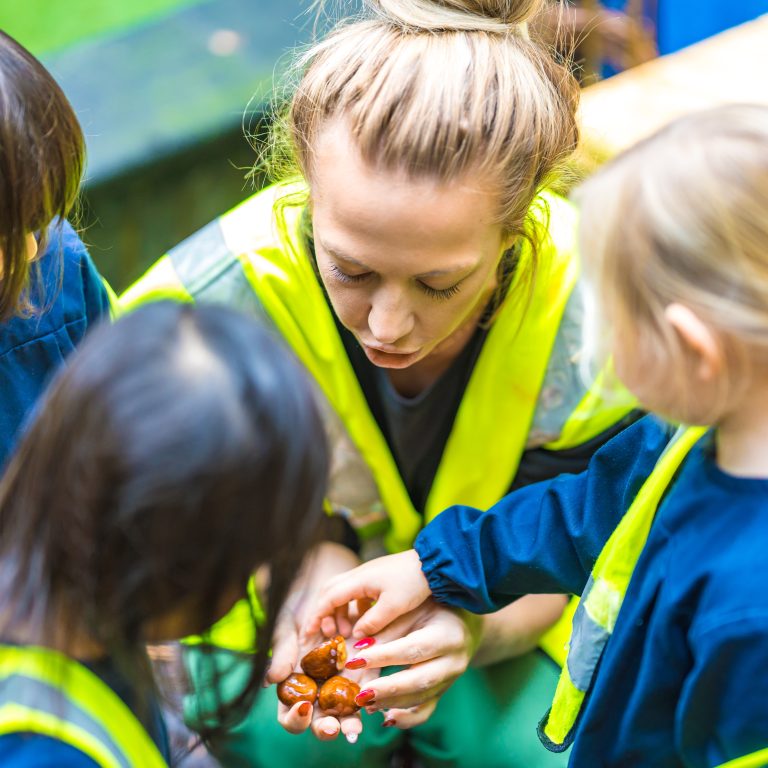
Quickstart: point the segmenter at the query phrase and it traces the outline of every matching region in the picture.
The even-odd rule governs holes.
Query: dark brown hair
[[[248,579],[260,565],[269,566],[269,582],[255,654],[248,655],[252,673],[237,700],[218,707],[218,721],[242,713],[260,688],[276,614],[323,519],[322,506],[329,458],[323,426],[305,373],[278,339],[249,318],[223,308],[162,303],[147,306],[111,325],[99,326],[86,340],[54,382],[0,484],[0,635],[26,628],[20,641],[66,648],[68,638],[86,635],[121,665],[140,690],[151,685],[141,674],[145,631],[151,623],[184,608],[187,633],[212,626],[226,607],[222,601],[238,593],[244,595]]]
[[[46,248],[46,230],[54,219],[65,220],[75,203],[85,164],[85,148],[83,134],[71,105],[53,78],[38,60],[8,35],[0,31],[0,322],[28,308],[25,296],[31,272],[25,238],[31,233],[39,233],[39,254]]]

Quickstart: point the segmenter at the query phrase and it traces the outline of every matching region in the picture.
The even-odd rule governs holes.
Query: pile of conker
[[[350,715],[361,709],[354,701],[361,689],[355,682],[338,674],[344,667],[347,657],[346,645],[342,635],[336,635],[308,652],[301,660],[300,664],[304,674],[294,673],[277,685],[277,694],[280,701],[289,707],[300,701],[306,701],[312,704],[317,700],[319,707],[323,714],[338,717]]]

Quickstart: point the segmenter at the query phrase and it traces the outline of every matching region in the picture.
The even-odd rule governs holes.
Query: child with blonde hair
[[[567,659],[552,706],[539,725],[540,740],[552,751],[563,751],[573,742],[570,766],[756,766],[768,763],[768,616],[766,540],[768,515],[768,107],[726,106],[682,119],[619,157],[586,183],[581,193],[583,251],[619,377],[655,415],[645,418],[599,449],[583,474],[562,476],[512,493],[486,512],[461,505],[445,510],[419,534],[412,550],[373,561],[335,579],[326,587],[309,628],[332,629],[334,611],[363,596],[378,601],[355,625],[355,636],[373,635],[428,599],[480,613],[493,611],[527,593],[558,591],[583,595],[574,619]],[[378,708],[418,706],[418,698],[400,699],[384,677],[370,684]],[[672,427],[664,420],[710,427]],[[388,718],[397,721],[402,710],[389,709]],[[378,645],[377,667],[387,651]],[[368,650],[358,656],[372,663]]]

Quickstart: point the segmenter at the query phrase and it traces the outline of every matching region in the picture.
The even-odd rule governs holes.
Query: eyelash
[[[444,289],[435,289],[419,281],[420,289],[428,296],[434,299],[441,300],[446,300],[451,298],[457,294],[460,290],[460,282],[454,285]],[[362,282],[370,277],[372,273],[365,273],[357,275],[350,275],[344,272],[335,265],[331,264],[329,270],[335,279],[343,283],[352,284]]]

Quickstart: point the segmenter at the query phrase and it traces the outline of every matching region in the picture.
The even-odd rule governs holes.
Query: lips
[[[406,352],[404,352],[398,349],[394,348],[379,347],[374,345],[363,344],[363,346],[372,351],[385,354],[391,355],[408,356],[417,354],[418,350]]]
[[[390,368],[403,368],[407,367],[417,360],[420,353],[419,351],[407,353],[382,351],[380,348],[373,347],[363,344],[363,349],[370,362],[379,367]]]

